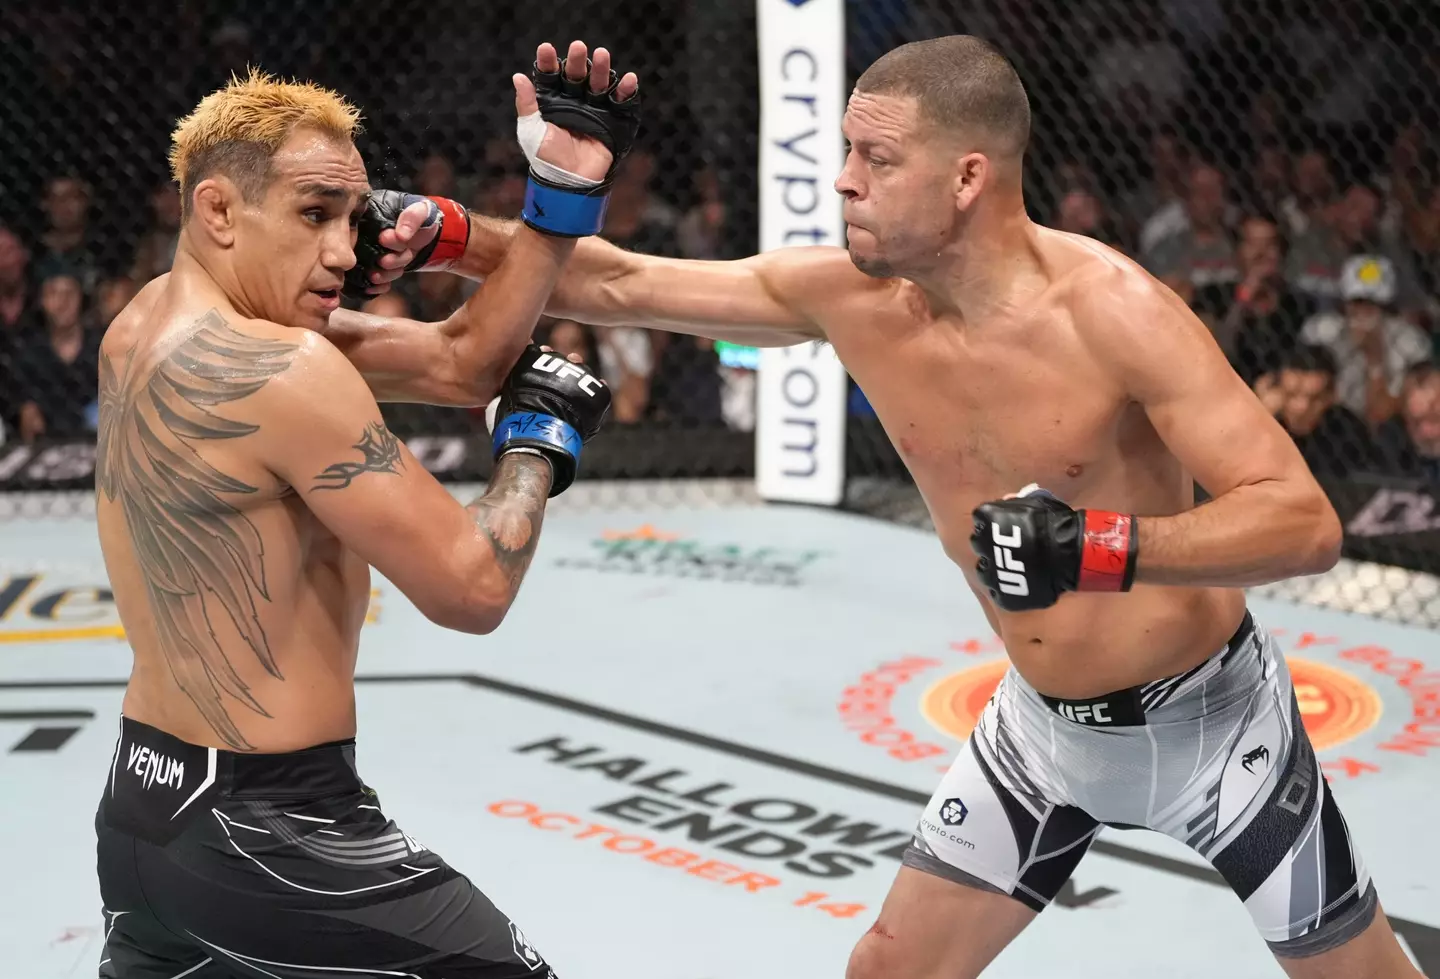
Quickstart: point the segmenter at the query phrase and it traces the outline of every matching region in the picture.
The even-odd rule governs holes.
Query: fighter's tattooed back
[[[299,345],[240,333],[213,309],[152,371],[138,376],[134,355],[119,372],[109,354],[102,351],[99,374],[100,393],[96,475],[98,492],[121,507],[147,593],[161,649],[173,677],[220,739],[234,751],[252,748],[230,713],[238,707],[269,717],[244,681],[215,630],[222,616],[230,621],[248,651],[270,676],[283,680],[258,611],[270,598],[266,579],[264,539],[239,503],[258,488],[212,464],[197,451],[206,443],[253,436],[261,426],[220,416],[216,410],[245,400],[289,368]]]

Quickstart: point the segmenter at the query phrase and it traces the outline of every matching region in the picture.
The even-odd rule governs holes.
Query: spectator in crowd
[[[408,277],[411,281],[407,284],[413,289],[414,299],[406,295],[405,299],[413,304],[415,311],[414,318],[426,322],[439,322],[446,319],[463,304],[468,295],[476,288],[476,284],[451,272],[436,271],[422,273]]]
[[[1251,77],[1249,81],[1251,93],[1243,118],[1235,135],[1235,142],[1255,147],[1278,146],[1282,145],[1286,132],[1285,125],[1287,118],[1283,96],[1273,85],[1265,86],[1262,78]],[[1249,52],[1235,52],[1233,45],[1227,45],[1230,56],[1239,55],[1246,64],[1246,69],[1254,68]],[[1284,184],[1289,187],[1289,163],[1287,158],[1287,172]],[[1227,90],[1233,90],[1233,84],[1226,86]],[[1275,208],[1268,208],[1273,214]]]
[[[523,209],[528,177],[524,170],[505,169],[497,168],[491,177],[482,184],[475,198],[475,209],[479,214],[509,219],[519,215]]]
[[[133,277],[121,275],[106,279],[101,284],[98,291],[97,306],[98,324],[102,332],[137,294],[138,287]]]
[[[1392,239],[1400,239],[1404,237],[1406,219],[1412,214],[1424,210],[1425,205],[1423,199],[1435,172],[1436,158],[1427,145],[1423,126],[1413,119],[1398,128],[1390,148],[1388,174],[1385,180],[1386,202],[1380,222],[1383,233]]]
[[[1287,352],[1278,371],[1260,376],[1253,385],[1257,397],[1292,437],[1314,475],[1337,477],[1374,467],[1375,451],[1367,426],[1357,415],[1336,400],[1336,362],[1330,351],[1322,347],[1301,345]]]
[[[34,315],[29,274],[30,253],[23,241],[11,228],[0,225],[0,350],[8,337],[18,336],[34,325]]]
[[[38,319],[33,305],[28,271],[29,253],[20,237],[7,227],[0,225],[0,444],[4,443],[7,435],[17,430],[19,406],[17,387],[16,360],[25,338],[38,329]]]
[[[1281,200],[1276,213],[1281,217],[1286,237],[1293,240],[1309,231],[1311,227],[1326,224],[1328,210],[1334,201],[1336,188],[1329,156],[1321,148],[1310,148],[1297,157],[1294,164],[1292,193]]]
[[[1122,251],[1126,250],[1123,246],[1116,223],[1107,211],[1098,194],[1086,187],[1075,186],[1066,191],[1060,200],[1056,210],[1055,227],[1059,230],[1089,237]]]
[[[1401,246],[1417,276],[1417,286],[1426,303],[1422,310],[1429,322],[1431,330],[1440,331],[1440,172],[1430,179],[1436,181],[1425,192],[1417,191],[1412,202],[1404,208],[1401,220]]]
[[[1210,285],[1234,284],[1238,277],[1233,240],[1226,225],[1227,200],[1225,178],[1216,166],[1202,162],[1190,170],[1185,202],[1186,227],[1156,242],[1152,248],[1140,257],[1143,265],[1188,301],[1193,299],[1195,291]]]
[[[677,334],[653,333],[644,338],[651,354],[648,358],[636,356],[628,362],[645,363],[647,378],[653,378],[645,403],[648,418],[682,422],[717,423],[721,420],[721,383],[718,358],[710,339]],[[682,257],[677,232],[678,218],[674,208],[659,201],[649,188],[654,172],[654,156],[647,150],[639,147],[620,165],[612,191],[603,236],[614,244],[631,251],[668,257]],[[616,341],[614,349],[630,351],[640,346],[633,337],[615,333],[620,327],[609,331]],[[617,363],[628,359],[617,356]]]
[[[59,271],[42,281],[40,300],[44,329],[30,336],[17,356],[15,381],[19,392],[18,433],[27,444],[42,436],[73,437],[94,430],[97,398],[100,331],[89,327],[85,311],[85,299],[78,276]]]
[[[1387,474],[1423,480],[1431,486],[1440,487],[1440,365],[1433,361],[1412,366],[1407,373],[1402,392],[1400,413],[1380,427],[1377,438],[1381,467]]]
[[[535,342],[550,347],[557,353],[563,356],[577,355],[587,365],[598,366],[600,362],[599,349],[594,328],[568,319],[547,318],[542,320],[534,336]]]
[[[1248,174],[1244,192],[1244,203],[1248,213],[1282,214],[1290,192],[1290,158],[1284,145],[1277,140],[1267,138],[1259,146]],[[1285,228],[1287,235],[1294,232]]]
[[[696,173],[694,180],[697,201],[682,217],[677,227],[677,240],[681,254],[688,258],[700,260],[714,260],[722,258],[721,251],[727,229],[725,207],[717,174],[713,168],[707,167]]]
[[[662,200],[651,189],[656,165],[653,153],[649,149],[636,147],[620,165],[616,174],[606,215],[604,235],[607,239],[628,249],[643,253],[681,257],[675,232],[680,216],[675,208]]]
[[[1303,325],[1300,341],[1329,348],[1337,366],[1337,385],[1339,401],[1374,427],[1394,416],[1405,373],[1412,365],[1432,359],[1432,342],[1424,332],[1395,313],[1396,285],[1394,267],[1387,258],[1370,255],[1357,255],[1344,262],[1339,279],[1343,307],[1340,312],[1319,313]]]
[[[435,196],[453,199],[458,198],[457,179],[454,164],[448,156],[439,152],[430,152],[421,162],[417,170],[414,181],[415,193],[427,196]]]
[[[47,227],[41,237],[42,246],[36,257],[37,276],[42,279],[68,272],[76,278],[86,296],[93,296],[104,265],[105,250],[90,226],[91,191],[88,184],[74,174],[64,174],[52,178],[47,182],[42,204],[47,218]]]
[[[1212,283],[1196,291],[1193,307],[1209,327],[1237,373],[1251,385],[1259,375],[1276,371],[1282,358],[1294,347],[1303,324],[1314,311],[1310,303],[1289,288],[1282,273],[1285,241],[1275,220],[1264,214],[1250,214],[1240,224],[1236,258],[1240,279],[1237,284]]]
[[[1341,271],[1347,260],[1356,255],[1380,256],[1388,260],[1394,293],[1392,301],[1402,312],[1418,309],[1422,299],[1417,290],[1415,274],[1407,258],[1391,243],[1384,241],[1380,231],[1381,195],[1371,184],[1353,181],[1328,210],[1328,221],[1311,222],[1306,231],[1293,238],[1286,276],[1298,290],[1311,298],[1322,308],[1333,308],[1337,297],[1341,300]]]
[[[720,364],[713,339],[658,332],[650,335],[654,366],[651,372],[650,394],[647,404],[647,417],[659,421],[714,425],[723,422]]]
[[[178,243],[181,215],[181,202],[177,187],[169,180],[156,185],[152,190],[149,199],[151,213],[150,226],[141,236],[135,249],[130,274],[135,283],[143,284],[170,270]]]
[[[1108,117],[1116,120],[1152,118],[1169,119],[1183,98],[1190,76],[1183,54],[1171,40],[1161,21],[1155,3],[1142,2],[1126,16],[1107,16],[1091,26],[1097,28],[1087,73],[1090,86],[1100,109]]]
[[[1135,241],[1140,255],[1151,249],[1158,241],[1185,228],[1186,177],[1191,163],[1190,151],[1172,127],[1161,127],[1149,137],[1149,179],[1121,196],[1120,214],[1126,239]]]
[[[549,345],[562,355],[577,354],[596,369],[612,391],[612,421],[622,424],[634,424],[643,420],[649,397],[651,347],[647,332],[639,329],[594,327],[566,319],[543,318],[535,336],[536,342]]]

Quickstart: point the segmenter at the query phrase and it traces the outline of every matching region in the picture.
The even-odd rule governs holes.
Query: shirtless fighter
[[[579,244],[547,311],[584,322],[630,324],[768,346],[827,339],[866,393],[924,495],[947,554],[961,566],[1014,664],[921,818],[913,845],[874,926],[852,951],[851,979],[956,979],[976,976],[1057,894],[1102,825],[1151,828],[1183,841],[1209,860],[1231,885],[1290,977],[1416,976],[1394,937],[1305,736],[1282,651],[1247,611],[1243,587],[1331,568],[1340,548],[1340,523],[1289,439],[1229,367],[1209,334],[1183,303],[1131,261],[1094,241],[1031,224],[1022,205],[1021,164],[1031,127],[1028,99],[1014,68],[986,42],[958,35],[902,46],[880,59],[859,79],[843,120],[849,153],[835,187],[843,196],[849,248],[784,248],[737,262],[677,261],[629,254],[594,238]],[[459,269],[478,279],[491,273],[518,231],[477,218]],[[1193,480],[1214,498],[1195,507]]]
[[[552,46],[540,47],[534,79],[514,75],[519,133],[533,164],[523,223],[490,281],[444,324],[381,320],[335,311],[371,192],[354,139],[358,113],[332,91],[253,73],[208,96],[173,132],[172,164],[183,198],[183,226],[173,270],[147,287],[109,327],[102,345],[97,480],[99,533],[111,585],[134,657],[118,741],[96,818],[99,880],[107,921],[101,976],[134,979],[270,976],[537,977],[555,975],[524,935],[470,881],[389,821],[356,769],[354,672],[373,566],[435,623],[470,633],[490,633],[506,615],[535,550],[546,503],[573,481],[583,443],[599,431],[611,396],[591,374],[526,342],[577,238],[598,231],[614,163],[629,149],[638,126],[638,83],[632,73],[616,84],[605,49],[596,50],[587,81],[585,45],[573,43],[563,68]],[[483,406],[499,393],[495,472],[485,495],[461,507],[385,427],[377,400]],[[333,313],[383,348],[362,372],[322,335]],[[389,256],[432,263],[459,255],[463,214],[436,238],[438,205],[419,256]],[[400,230],[419,245],[413,216]]]

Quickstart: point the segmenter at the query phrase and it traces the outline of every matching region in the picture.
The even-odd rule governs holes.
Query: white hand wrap
[[[602,181],[583,177],[557,167],[538,158],[537,154],[547,132],[547,124],[539,111],[517,118],[517,139],[526,156],[532,170],[538,176],[558,186],[583,190],[599,186]]]

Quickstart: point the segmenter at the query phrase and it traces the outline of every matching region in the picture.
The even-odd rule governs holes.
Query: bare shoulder
[[[871,277],[856,268],[845,248],[830,246],[808,246],[778,249],[764,253],[751,260],[761,263],[761,272],[767,288],[776,297],[803,314],[828,334],[851,319],[844,315],[856,300],[893,295],[900,280]]]
[[[220,321],[194,335],[193,342],[249,373],[265,387],[263,405],[289,410],[303,406],[311,410],[324,410],[342,404],[349,405],[357,396],[374,403],[368,387],[359,371],[331,339],[317,331],[287,327],[263,320],[241,320],[233,324]]]
[[[1135,262],[1122,254],[1097,243],[1091,243],[1094,247],[1076,263],[1065,278],[1062,298],[1073,317],[1077,328],[1089,340],[1102,343],[1112,339],[1126,342],[1159,329],[1188,329],[1192,326],[1205,327],[1179,296]]]
[[[807,246],[776,249],[762,253],[751,260],[761,264],[764,277],[772,289],[782,290],[788,297],[819,305],[875,288],[877,283],[885,281],[872,278],[859,271],[852,262],[846,249],[833,246]]]
[[[352,386],[365,387],[357,371],[331,342],[314,331],[287,327],[265,320],[248,318],[214,309],[174,316],[174,323],[159,336],[145,358],[153,367],[150,386],[163,388],[165,398],[257,425],[293,426],[301,422],[297,412],[309,406],[323,406],[340,397],[352,395]]]
[[[1087,346],[1108,351],[1128,350],[1141,354],[1153,343],[1180,335],[1209,338],[1210,334],[1204,324],[1175,292],[1123,254],[1093,242],[1094,247],[1064,275],[1058,299],[1070,315],[1077,333]]]
[[[1131,388],[1175,371],[1228,364],[1207,328],[1179,296],[1128,257],[1095,243],[1089,254],[1081,258],[1063,278],[1057,299],[1069,316],[1075,335],[1100,363],[1112,367],[1117,379]]]

